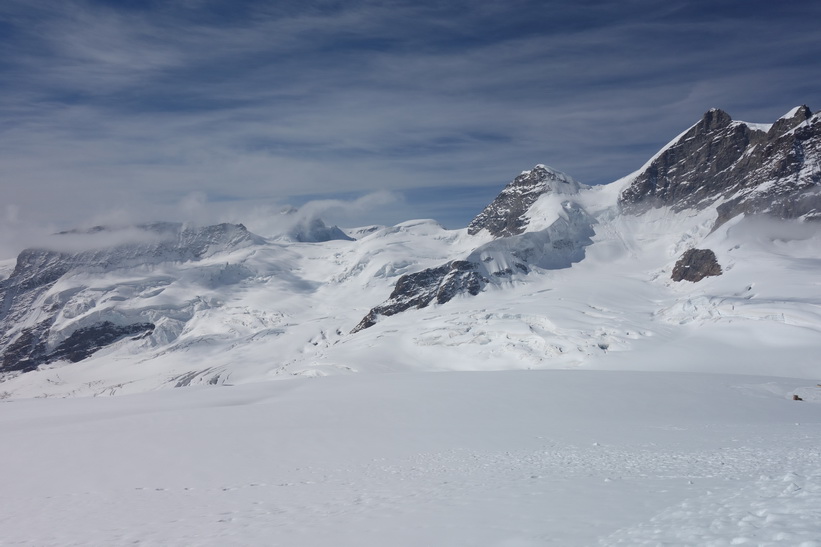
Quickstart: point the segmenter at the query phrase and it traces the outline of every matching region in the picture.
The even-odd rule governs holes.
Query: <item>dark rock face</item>
[[[566,175],[553,170],[543,165],[537,165],[534,169],[524,172],[507,185],[497,197],[478,215],[468,224],[468,233],[473,236],[484,229],[497,238],[520,234],[524,232],[528,224],[528,220],[525,214],[540,196],[550,191],[563,194],[577,194],[581,185]]]
[[[3,355],[2,368],[4,372],[18,371],[26,372],[36,369],[39,365],[65,359],[75,363],[88,357],[98,350],[128,336],[146,336],[154,330],[154,325],[150,323],[139,323],[119,326],[105,320],[104,322],[76,330],[51,352],[47,352],[44,338],[48,331],[47,325],[24,330],[13,343],[7,347]]]
[[[44,339],[48,331],[48,323],[41,323],[35,327],[24,329],[5,349],[3,353],[2,366],[2,372],[27,372],[35,369],[39,365],[47,362],[46,356],[47,354]]]
[[[680,259],[675,264],[672,274],[672,279],[677,282],[684,280],[692,282],[697,282],[709,276],[717,276],[722,274],[722,270],[713,251],[708,249],[690,249],[684,253]]]
[[[741,213],[763,213],[785,218],[821,219],[821,117],[803,105],[779,120],[767,132],[755,126],[733,121],[728,114],[720,110],[710,110],[699,122],[655,159],[620,196],[619,202],[623,211],[632,214],[640,214],[654,207],[669,206],[675,211],[706,208],[722,198],[727,199],[718,208],[716,227]]]
[[[150,323],[138,323],[120,326],[107,321],[76,330],[66,339],[58,345],[48,357],[49,362],[64,359],[74,362],[80,361],[91,355],[96,351],[121,339],[128,336],[145,336],[153,332],[155,326]]]
[[[351,332],[355,333],[374,325],[379,316],[390,316],[412,308],[422,309],[435,302],[439,304],[446,303],[462,292],[476,296],[489,281],[479,274],[477,265],[467,261],[453,261],[445,265],[401,276],[397,282],[393,291],[386,302],[372,309]]]
[[[74,252],[45,249],[25,249],[18,257],[16,266],[9,278],[0,282],[0,372],[33,370],[39,365],[63,358],[86,357],[101,347],[129,335],[154,329],[149,321],[139,321],[134,325],[116,325],[105,322],[81,329],[69,346],[47,351],[46,344],[58,314],[72,294],[49,295],[45,300],[41,300],[61,277],[72,272],[102,272],[139,265],[157,264],[169,261],[181,262],[201,259],[217,251],[228,250],[264,242],[241,225],[222,224],[200,228],[187,227],[177,223],[155,223],[120,229],[96,227],[84,232],[73,231],[60,233],[54,241],[60,245],[60,238],[67,238],[65,246],[75,245],[85,246],[85,250]],[[45,317],[33,327],[19,328],[33,312]],[[100,247],[93,246],[94,241],[121,240],[118,244]]]

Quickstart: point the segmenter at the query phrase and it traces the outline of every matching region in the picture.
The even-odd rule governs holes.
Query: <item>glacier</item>
[[[664,147],[636,172],[604,186],[587,186],[543,164],[521,173],[464,229],[446,229],[432,219],[340,229],[313,217],[277,234],[256,235],[240,224],[205,226],[164,223],[63,232],[49,246],[25,250],[15,261],[0,261],[0,430],[5,448],[0,453],[0,544],[31,545],[659,545],[820,545],[821,469],[819,405],[821,401],[821,225],[818,221],[820,117],[800,106],[771,125],[738,122],[716,109]],[[680,275],[693,255],[709,257],[706,277]]]

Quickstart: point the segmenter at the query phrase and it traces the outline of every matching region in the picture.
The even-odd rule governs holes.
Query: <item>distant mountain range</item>
[[[738,366],[763,367],[779,352],[795,370],[819,366],[812,356],[821,354],[821,229],[821,116],[801,105],[770,125],[739,122],[716,108],[660,150],[640,170],[608,185],[590,187],[541,164],[515,178],[464,230],[446,230],[433,221],[412,221],[392,227],[372,226],[343,231],[315,219],[300,224],[288,234],[266,240],[238,224],[195,227],[167,223],[60,233],[54,249],[26,249],[0,288],[0,396],[12,397],[110,394],[177,386],[259,381],[282,376],[414,369],[487,370],[510,368],[631,367],[681,368],[708,353],[712,344],[737,344],[741,363],[713,363],[717,371]],[[777,334],[761,337],[761,327]]]

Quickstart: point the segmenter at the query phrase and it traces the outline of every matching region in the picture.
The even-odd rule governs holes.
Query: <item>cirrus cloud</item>
[[[71,227],[92,216],[120,210],[142,220],[178,220],[195,212],[202,221],[290,203],[303,204],[313,198],[355,197],[381,191],[406,194],[390,208],[397,218],[386,218],[384,206],[358,210],[360,223],[402,221],[400,214],[436,218],[452,228],[463,224],[515,174],[537,163],[546,163],[587,183],[606,183],[630,172],[710,107],[721,107],[740,120],[769,122],[799,103],[818,108],[819,91],[814,79],[821,57],[815,21],[821,19],[821,5],[802,1],[785,10],[764,2],[581,2],[494,1],[481,3],[376,1],[280,3],[218,0],[176,2],[79,0],[10,0],[0,5],[0,42],[6,55],[0,64],[0,175],[5,203],[30,225]]]

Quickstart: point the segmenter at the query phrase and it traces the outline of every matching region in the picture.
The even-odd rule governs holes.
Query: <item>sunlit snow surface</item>
[[[149,338],[119,341],[79,363],[54,363],[0,383],[0,545],[281,545],[285,546],[552,545],[821,545],[821,265],[821,232],[817,224],[737,218],[710,234],[716,213],[653,211],[639,217],[618,215],[611,209],[626,180],[579,195],[578,202],[599,221],[583,259],[568,268],[519,271],[474,296],[382,318],[372,327],[353,335],[349,332],[371,308],[386,300],[399,276],[467,257],[490,238],[424,221],[350,232],[358,240],[303,243],[275,240],[194,261],[65,276],[49,292],[71,298],[55,322],[55,332],[112,318],[149,318],[158,325]],[[695,283],[671,281],[674,263],[689,248],[713,249],[724,274]],[[543,229],[561,212],[549,196],[533,205],[530,228]],[[0,277],[10,274],[10,264],[0,264]]]
[[[821,535],[821,388],[802,380],[756,376],[647,372],[563,371],[509,371],[505,372],[370,374],[262,383],[218,389],[199,387],[109,398],[23,400],[0,403],[0,482],[0,545],[145,545],[166,546],[281,545],[285,546],[554,545],[816,545]]]

